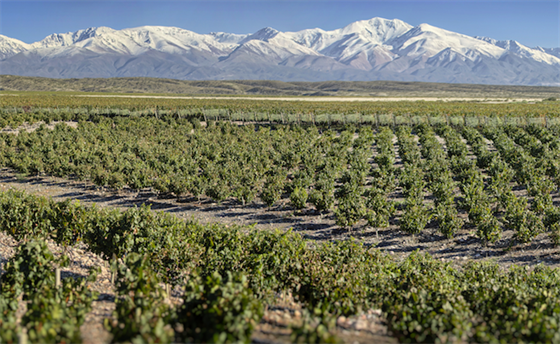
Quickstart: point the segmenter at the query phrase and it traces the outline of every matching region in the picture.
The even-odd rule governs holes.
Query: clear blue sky
[[[366,0],[360,1],[340,0],[322,1],[318,0],[282,1],[265,0],[257,1],[139,1],[131,0],[111,1],[107,0],[89,1],[82,0],[66,1],[48,1],[0,0],[0,34],[30,43],[37,41],[52,33],[63,33],[91,27],[104,26],[119,29],[148,25],[174,26],[201,33],[216,31],[239,33],[252,33],[268,25],[284,32],[319,27],[326,30],[340,28],[354,21],[379,17],[391,19],[398,18],[412,25],[426,23],[449,30],[473,36],[478,35],[491,37],[499,40],[512,39],[529,46],[560,47],[560,0],[530,1],[421,1],[386,1]]]

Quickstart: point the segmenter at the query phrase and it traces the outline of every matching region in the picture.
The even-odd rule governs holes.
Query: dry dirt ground
[[[413,236],[400,231],[395,219],[388,228],[375,230],[362,221],[351,230],[342,230],[336,226],[333,213],[320,214],[311,207],[298,211],[294,210],[286,199],[270,209],[260,201],[244,206],[232,199],[218,204],[208,198],[197,199],[187,197],[180,198],[157,195],[149,189],[136,191],[127,189],[117,191],[105,189],[86,182],[47,176],[22,176],[7,168],[1,168],[0,173],[0,191],[15,189],[61,201],[67,199],[75,200],[86,206],[94,203],[98,206],[124,209],[145,204],[150,205],[153,210],[171,213],[183,219],[193,219],[202,223],[220,222],[226,224],[251,225],[260,230],[293,230],[311,240],[322,241],[347,239],[351,237],[370,246],[375,246],[400,260],[416,249],[428,252],[434,257],[458,267],[471,260],[482,261],[491,260],[504,267],[514,264],[531,266],[542,264],[553,267],[560,267],[560,248],[554,247],[546,234],[541,234],[529,244],[518,244],[508,248],[513,235],[512,231],[504,231],[502,239],[486,246],[474,235],[475,230],[467,225],[452,239],[447,239],[437,232],[437,226],[432,223],[420,234]],[[111,315],[114,305],[115,295],[110,282],[110,275],[106,261],[88,252],[86,247],[79,246],[71,250],[72,263],[65,274],[86,276],[89,266],[99,266],[103,271],[91,288],[101,293],[81,330],[86,343],[107,343],[111,337],[102,327],[102,320]],[[255,342],[289,342],[289,324],[300,321],[301,307],[289,297],[279,295],[277,304],[268,308],[263,319],[253,337]],[[387,332],[387,328],[375,309],[348,319],[342,317],[337,320],[338,335],[346,342],[368,343],[373,342],[397,342]],[[0,233],[0,264],[6,262],[13,254],[17,243],[5,234]],[[403,200],[399,187],[389,196],[398,202]],[[555,207],[560,205],[560,195],[557,191],[553,195]],[[515,187],[518,196],[526,196],[526,189]],[[172,300],[178,303],[180,291],[174,290]],[[60,255],[61,249],[51,243],[52,250]],[[427,195],[426,203],[434,202]],[[488,149],[495,149],[488,141]],[[463,212],[461,216],[466,220],[467,215]],[[399,209],[397,219],[403,213]],[[396,164],[401,163],[397,155]],[[395,152],[398,152],[395,140]]]

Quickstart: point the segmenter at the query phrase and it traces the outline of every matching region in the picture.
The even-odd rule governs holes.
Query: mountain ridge
[[[59,78],[111,77],[159,77],[191,80],[264,79],[287,81],[324,81],[328,80],[357,81],[387,80],[549,86],[560,85],[560,48],[529,48],[515,41],[499,41],[485,37],[472,37],[426,24],[413,26],[398,19],[376,18],[351,23],[340,29],[326,31],[319,28],[284,33],[268,26],[252,34],[213,33],[203,34],[175,27],[149,26],[117,30],[106,27],[90,28],[62,34],[51,34],[40,41],[28,44],[15,39],[0,35],[0,73],[5,74]]]

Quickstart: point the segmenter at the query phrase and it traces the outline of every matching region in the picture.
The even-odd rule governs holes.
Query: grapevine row
[[[74,282],[65,278],[63,292],[52,292],[52,259],[44,243],[38,243],[31,238],[54,236],[50,223],[68,223],[67,230],[80,227],[89,250],[97,245],[93,238],[104,235],[92,227],[93,220],[123,239],[118,246],[121,253],[118,260],[109,258],[117,277],[115,283],[118,296],[115,311],[104,323],[116,341],[181,342],[233,341],[248,342],[255,325],[262,317],[264,307],[275,293],[288,289],[304,306],[303,327],[294,327],[292,341],[333,341],[332,330],[337,316],[357,314],[372,307],[380,307],[392,333],[403,341],[435,342],[439,338],[469,342],[498,341],[515,341],[556,342],[560,317],[560,271],[540,266],[532,270],[514,267],[505,271],[490,263],[470,263],[459,270],[423,254],[415,253],[398,263],[377,251],[349,241],[309,245],[298,235],[291,233],[277,233],[185,223],[163,214],[155,214],[145,209],[114,213],[73,204],[75,217],[63,212],[70,206],[11,191],[0,198],[0,209],[20,209],[1,217],[0,229],[18,238],[27,237],[2,276],[2,296],[0,300],[3,342],[14,341],[19,327],[13,320],[16,307],[12,293],[22,289],[29,298],[29,314],[22,322],[29,330],[29,338],[47,324],[49,337],[33,337],[34,341],[79,341],[76,331],[94,295],[83,288],[84,280]],[[183,290],[181,306],[170,306],[165,300],[166,295],[159,282],[170,275]],[[192,262],[184,266],[174,265],[170,255],[176,250],[174,246],[180,240],[186,241],[181,260]],[[45,318],[53,307],[63,307],[65,324]],[[165,239],[170,226],[178,226],[180,237]],[[56,293],[71,295],[71,303],[60,302]],[[25,266],[42,273],[25,274]],[[158,265],[163,263],[168,269],[161,270]],[[39,216],[42,210],[50,217]],[[21,223],[19,227],[9,227],[14,223]],[[110,248],[104,255],[112,254]]]

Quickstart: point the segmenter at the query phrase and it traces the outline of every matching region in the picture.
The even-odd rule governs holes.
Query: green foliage
[[[424,205],[420,204],[413,203],[407,205],[404,213],[399,222],[399,229],[410,234],[418,234],[424,229],[431,218],[430,212]]]
[[[560,208],[549,208],[545,215],[543,220],[545,229],[549,234],[552,241],[555,246],[560,246]]]
[[[367,190],[366,195],[367,195],[366,204],[366,219],[371,227],[386,227],[389,225],[389,221],[390,217],[394,215],[395,211],[396,211],[394,202],[388,199],[382,190],[373,187]]]
[[[44,241],[29,241],[19,246],[14,256],[8,262],[5,267],[6,271],[2,276],[2,293],[0,297],[0,321],[3,325],[0,337],[3,341],[11,342],[22,329],[15,327],[15,312],[17,308],[17,300],[20,294],[23,300],[27,300],[27,310],[21,319],[21,326],[25,328],[30,341],[44,343],[76,343],[81,342],[80,331],[80,326],[84,323],[86,315],[91,309],[91,302],[98,297],[95,293],[91,292],[87,284],[95,280],[97,276],[97,271],[91,270],[88,278],[63,278],[61,287],[56,288],[54,267],[67,264],[68,258],[64,256],[60,259],[55,259]]]
[[[178,311],[174,326],[176,330],[176,339],[181,342],[244,343],[249,343],[251,334],[263,314],[263,304],[256,299],[248,285],[247,277],[242,274],[234,274],[230,272],[224,277],[216,273],[203,279],[193,278],[186,283],[183,304]]]
[[[260,197],[265,203],[268,207],[272,207],[275,203],[279,201],[282,195],[284,188],[286,177],[286,175],[280,171],[268,176],[266,180]]]
[[[490,214],[486,213],[480,220],[477,227],[477,233],[476,231],[477,236],[487,243],[489,242],[493,243],[500,239],[502,233],[502,229],[499,221],[495,217]]]
[[[341,180],[343,185],[335,191],[335,196],[338,201],[337,208],[335,209],[336,223],[339,226],[346,228],[351,227],[366,215],[365,199],[363,198],[364,190],[362,176],[351,171],[346,171]]]
[[[18,341],[18,336],[20,332],[18,325],[16,314],[18,307],[18,303],[17,299],[12,295],[8,295],[0,294],[0,342],[5,343],[14,343]]]
[[[346,228],[352,227],[355,224],[366,215],[366,208],[363,202],[360,198],[353,198],[347,197],[340,200],[337,207],[335,211],[336,220],[336,224],[341,227]]]
[[[326,211],[330,210],[333,206],[335,202],[334,196],[335,186],[335,181],[327,176],[325,177],[319,177],[315,184],[315,188],[311,192],[309,196],[310,201],[315,207],[319,211]]]
[[[473,315],[468,303],[461,294],[461,281],[455,275],[449,265],[437,261],[425,254],[414,252],[400,265],[390,286],[386,291],[384,296],[383,311],[386,312],[389,326],[401,341],[422,343],[451,342],[465,340],[469,333],[472,325],[470,321]]]
[[[63,342],[72,343],[81,343],[80,327],[84,322],[87,314],[92,310],[91,303],[97,298],[97,294],[90,291],[86,283],[96,280],[97,272],[91,271],[87,279],[82,278],[75,280],[72,278],[65,278],[61,288],[55,289],[53,284],[44,287],[36,291],[28,298],[29,302],[27,311],[22,318],[22,322],[27,329],[30,342],[51,343],[59,343]]]
[[[306,207],[307,202],[308,198],[308,194],[305,188],[299,187],[295,187],[297,188],[294,188],[290,195],[290,201],[292,205],[295,209],[302,209]]]
[[[463,280],[462,294],[469,304],[471,309],[477,316],[473,322],[471,342],[560,342],[559,327],[560,314],[559,310],[560,302],[558,295],[560,276],[557,270],[539,266],[531,271],[522,267],[515,267],[505,272],[493,263],[470,263],[461,276]]]
[[[440,232],[448,238],[452,238],[463,226],[463,221],[458,217],[458,213],[456,208],[452,204],[446,203],[441,203],[436,206],[433,216],[438,223],[438,228]]]
[[[5,294],[8,292],[12,295],[16,295],[23,294],[24,299],[48,286],[55,285],[55,276],[54,269],[56,265],[64,265],[68,263],[64,260],[56,260],[44,241],[40,240],[32,240],[22,245],[18,246],[15,255],[8,261],[4,267],[5,272],[2,276],[2,293]]]
[[[514,231],[514,240],[524,243],[528,243],[539,234],[544,231],[544,226],[540,218],[535,215],[534,213],[527,211],[527,200],[522,198],[512,197],[507,205],[505,216],[505,220],[506,226]]]
[[[113,261],[113,271],[117,273],[116,286],[118,297],[116,301],[116,308],[111,319],[105,319],[105,327],[113,336],[113,340],[120,343],[128,342],[133,343],[169,343],[173,341],[173,329],[168,324],[172,315],[169,307],[165,302],[165,295],[159,284],[160,280],[155,272],[151,270],[149,261],[147,257],[131,252],[122,263]]]
[[[49,216],[46,214],[50,204],[46,198],[38,198],[19,191],[8,190],[10,191],[0,194],[0,227],[14,237],[14,239],[20,241],[29,238],[45,236],[50,230]]]
[[[122,212],[86,208],[74,202],[58,203],[16,192],[0,193],[0,229],[18,240],[49,238],[66,247],[83,240],[92,251],[110,259],[121,259],[117,282],[120,296],[113,320],[106,324],[122,341],[165,342],[176,340],[207,341],[248,341],[262,310],[262,306],[274,293],[288,291],[306,307],[303,325],[294,329],[294,342],[331,342],[333,321],[338,314],[353,315],[372,307],[382,307],[392,332],[402,341],[443,342],[559,342],[559,271],[539,267],[532,271],[514,268],[503,271],[492,265],[473,265],[459,270],[416,253],[397,263],[375,250],[347,241],[340,243],[313,244],[292,233],[263,233],[246,228],[186,223],[141,207]],[[545,230],[556,245],[560,244],[560,219],[550,197],[558,183],[559,129],[496,127],[454,129],[444,125],[415,127],[419,143],[409,128],[400,127],[397,131],[399,154],[405,164],[402,173],[394,167],[393,132],[384,127],[375,137],[367,127],[354,139],[355,129],[350,125],[340,134],[295,126],[270,128],[240,127],[221,122],[195,130],[178,115],[174,117],[158,112],[159,120],[145,116],[134,120],[121,116],[80,123],[76,130],[61,124],[51,131],[42,126],[35,132],[15,136],[0,134],[0,162],[26,173],[46,173],[92,180],[102,186],[142,188],[149,187],[178,195],[209,196],[220,202],[232,196],[244,204],[259,196],[270,207],[288,195],[295,207],[305,207],[308,200],[321,212],[333,209],[339,226],[350,227],[365,218],[372,227],[386,226],[396,210],[388,195],[394,193],[398,181],[406,198],[399,222],[401,230],[415,235],[423,230],[433,215],[441,233],[450,238],[462,227],[454,200],[460,198],[478,237],[486,243],[499,240],[503,226],[514,231],[514,242],[528,242]],[[39,244],[29,241],[14,261],[7,263],[0,298],[0,340],[9,341],[17,337],[14,297],[22,292],[31,305],[24,324],[37,341],[74,341],[91,296],[76,283],[55,291],[52,268],[59,263]],[[181,285],[186,278],[185,306],[178,310],[166,305],[159,282]],[[532,202],[516,197],[511,186],[527,188]],[[371,170],[371,145],[376,142],[375,168]],[[468,142],[477,158],[471,158],[459,132]],[[84,117],[67,112],[56,114],[60,117]],[[433,131],[445,139],[446,152]],[[488,152],[488,139],[499,151]],[[60,315],[77,319],[62,323]]]
[[[334,343],[340,343],[341,341],[333,333],[336,326],[336,317],[324,312],[319,308],[315,308],[312,313],[304,309],[304,313],[302,317],[302,326],[292,327],[291,342],[294,343],[323,343],[327,344]]]

